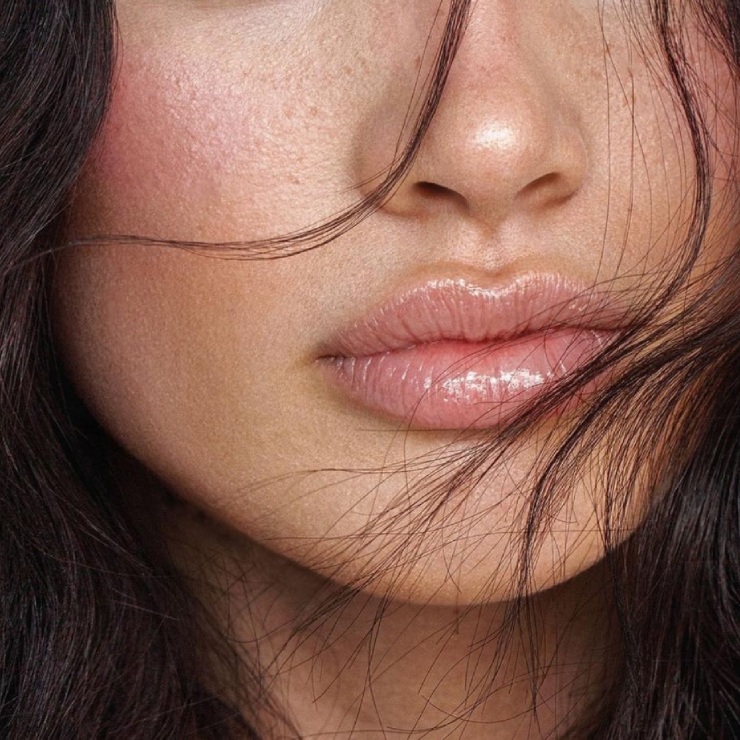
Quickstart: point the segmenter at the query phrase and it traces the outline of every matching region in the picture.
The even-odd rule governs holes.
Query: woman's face
[[[178,494],[267,548],[347,583],[412,541],[404,571],[389,569],[372,587],[382,591],[393,581],[398,598],[460,602],[505,596],[533,462],[554,443],[560,416],[539,425],[506,461],[447,501],[435,486],[461,464],[454,454],[470,452],[524,399],[591,356],[636,309],[650,284],[674,269],[693,199],[694,162],[688,131],[642,8],[594,0],[477,0],[434,120],[407,178],[384,206],[338,239],[313,251],[274,261],[225,260],[165,247],[114,245],[68,249],[59,262],[55,294],[56,331],[64,362],[82,398],[112,437]],[[75,196],[71,235],[120,234],[205,242],[249,241],[288,234],[329,219],[367,195],[381,181],[409,133],[408,124],[442,35],[448,3],[383,0],[119,0],[120,54],[112,107],[101,139]],[[534,585],[543,589],[584,569],[601,557],[597,472],[607,452],[597,446],[587,475],[572,489],[536,563]],[[716,200],[705,254],[712,260],[733,238],[720,205],[731,181],[735,94],[720,56],[683,20],[691,62],[705,85],[700,102],[722,157],[712,152]],[[441,506],[434,528],[421,518]],[[371,522],[386,510],[382,534]],[[561,321],[564,326],[548,334],[544,325]]]

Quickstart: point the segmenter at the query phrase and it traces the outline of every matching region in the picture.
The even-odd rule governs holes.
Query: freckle
[[[317,106],[313,105],[311,105],[308,111],[309,115],[313,118],[317,118],[319,114],[319,110]]]

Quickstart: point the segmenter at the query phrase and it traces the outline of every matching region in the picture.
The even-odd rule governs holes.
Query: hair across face
[[[101,242],[67,249],[58,259],[53,312],[59,350],[78,394],[113,439],[172,491],[248,538],[321,574],[351,585],[393,554],[405,567],[387,569],[367,587],[408,600],[451,602],[505,599],[510,593],[532,482],[595,393],[625,369],[617,364],[532,427],[492,466],[478,465],[452,495],[443,493],[496,435],[521,399],[536,401],[540,387],[584,365],[654,307],[656,324],[678,314],[735,244],[735,88],[727,63],[689,14],[680,31],[696,84],[698,110],[707,126],[713,199],[703,250],[691,269],[692,285],[662,308],[655,298],[688,260],[685,247],[698,190],[692,134],[645,7],[593,2],[475,2],[438,107],[407,175],[379,209],[322,248],[274,260],[249,260],[249,243],[296,232],[334,217],[374,192],[404,148],[445,27],[435,3],[372,2],[358,9],[347,2],[121,2],[119,63],[111,111],[73,202],[70,237]],[[571,484],[531,571],[535,590],[561,583],[599,560],[605,551],[599,528],[615,447],[607,438],[591,449],[581,474]],[[116,234],[188,242],[247,242],[240,259],[103,237]],[[492,348],[489,323],[521,320],[540,310],[548,314],[520,345]],[[624,526],[632,525],[650,500],[648,489],[631,506]],[[470,390],[488,371],[505,391]],[[485,327],[458,326],[477,311]],[[566,330],[547,332],[568,314]],[[447,392],[425,406],[444,381]]]

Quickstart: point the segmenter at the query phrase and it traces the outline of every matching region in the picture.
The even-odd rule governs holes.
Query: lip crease
[[[429,281],[400,292],[333,336],[325,345],[318,360],[330,382],[347,397],[375,413],[402,421],[417,429],[475,429],[495,427],[552,384],[591,360],[624,324],[624,316],[596,290],[558,274],[527,273],[504,283],[478,284],[466,279],[447,278]]]

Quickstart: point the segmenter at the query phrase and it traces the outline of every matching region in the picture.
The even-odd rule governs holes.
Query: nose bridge
[[[482,147],[499,148],[503,152],[514,151],[517,146],[533,152],[546,132],[548,105],[554,102],[551,88],[538,59],[528,45],[528,34],[532,33],[514,2],[493,2],[474,5],[469,26],[450,74],[447,112],[455,108],[464,110],[469,118],[470,144]],[[546,39],[540,39],[541,50]]]
[[[475,3],[469,25],[455,60],[439,107],[412,171],[409,184],[434,185],[462,196],[471,209],[499,216],[518,204],[551,202],[566,197],[577,188],[585,173],[586,155],[583,139],[573,116],[566,110],[558,78],[559,70],[548,68],[547,46],[555,42],[547,37],[546,23],[528,24],[533,14],[522,9],[527,2],[495,1]]]

